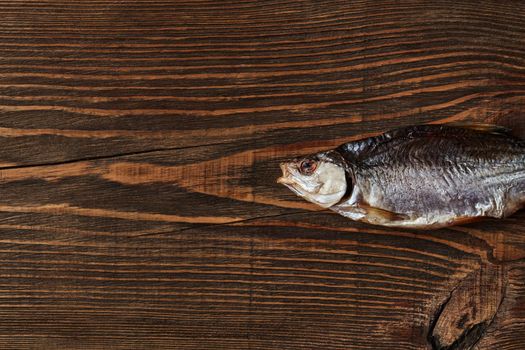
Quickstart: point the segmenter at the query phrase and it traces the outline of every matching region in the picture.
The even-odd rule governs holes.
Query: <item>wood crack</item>
[[[161,232],[151,232],[135,235],[131,237],[134,238],[149,236],[165,235],[172,234],[176,234],[198,228],[217,227],[226,226],[230,225],[237,224],[264,219],[282,217],[295,215],[300,214],[312,214],[311,212],[299,211],[288,213],[284,213],[272,215],[260,216],[252,217],[244,219],[237,220],[233,220],[228,222],[216,224],[206,224],[183,228],[175,231]]]
[[[434,330],[439,319],[445,308],[450,301],[455,291],[459,286],[462,283],[458,283],[449,293],[447,297],[444,301],[439,307],[435,313],[433,318],[431,320],[429,325],[429,329],[427,338],[432,347],[433,350],[440,350],[441,348],[439,344],[438,345],[438,340],[433,336]]]
[[[5,170],[10,170],[26,168],[36,168],[41,167],[62,165],[78,163],[78,162],[91,161],[110,159],[119,158],[129,156],[142,155],[154,153],[159,152],[169,151],[173,151],[203,147],[209,146],[224,145],[231,143],[229,142],[218,142],[216,143],[210,143],[186,146],[178,147],[173,147],[157,148],[146,150],[127,152],[118,153],[114,154],[79,158],[55,162],[36,163],[32,164],[16,165],[0,167],[0,171]]]

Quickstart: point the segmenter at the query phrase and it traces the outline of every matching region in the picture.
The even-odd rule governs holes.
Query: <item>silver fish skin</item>
[[[390,131],[378,136],[347,143],[333,150],[295,159],[281,164],[283,176],[279,181],[307,200],[316,203],[315,181],[328,177],[316,173],[319,163],[323,164],[327,162],[344,169],[345,185],[344,195],[329,197],[339,199],[324,206],[350,219],[386,226],[418,228],[437,228],[474,221],[485,217],[502,218],[514,213],[525,205],[525,141],[512,137],[503,129],[491,126],[477,125],[457,127],[446,125],[420,125]],[[306,160],[310,170],[315,167],[315,171],[301,172]],[[311,178],[308,188],[301,186]],[[342,176],[337,172],[332,171],[333,176]],[[317,184],[319,188],[323,188],[322,184]]]

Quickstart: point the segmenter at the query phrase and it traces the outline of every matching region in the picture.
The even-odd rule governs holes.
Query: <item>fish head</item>
[[[345,168],[340,156],[332,152],[324,152],[290,160],[281,163],[282,176],[278,178],[277,182],[284,185],[296,194],[306,200],[325,208],[330,207],[340,202],[345,195],[348,187]]]

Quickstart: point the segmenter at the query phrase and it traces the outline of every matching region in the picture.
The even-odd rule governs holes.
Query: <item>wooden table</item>
[[[11,0],[0,4],[0,349],[430,349],[525,350],[525,212],[511,218],[433,231],[394,230],[355,223],[306,203],[275,182],[279,161],[288,157],[329,148],[347,141],[409,124],[472,121],[503,124],[525,137],[525,1],[325,1],[267,0],[195,1]]]

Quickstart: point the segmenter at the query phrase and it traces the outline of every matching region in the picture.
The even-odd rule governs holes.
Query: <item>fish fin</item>
[[[444,125],[473,130],[488,133],[494,134],[509,135],[511,134],[511,130],[505,127],[493,124],[480,123],[472,122],[452,122],[444,124]]]
[[[451,225],[464,225],[481,221],[487,218],[482,216],[474,217],[470,216],[465,216],[463,217],[458,217],[451,221],[450,224]]]
[[[375,218],[383,220],[388,222],[401,221],[406,220],[410,217],[404,214],[393,212],[383,209],[375,207],[369,205],[361,202],[358,206],[365,211],[370,218]]]

